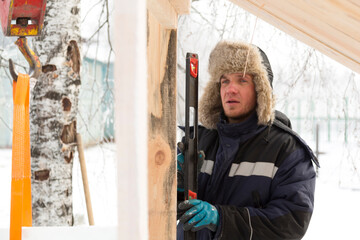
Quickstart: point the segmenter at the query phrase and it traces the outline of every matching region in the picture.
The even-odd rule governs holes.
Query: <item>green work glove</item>
[[[212,205],[208,202],[196,199],[187,200],[182,202],[178,205],[178,212],[184,212],[179,220],[183,225],[184,232],[190,230],[194,232],[198,231],[202,229],[207,228],[212,231],[215,232],[219,223],[219,214],[217,209]]]

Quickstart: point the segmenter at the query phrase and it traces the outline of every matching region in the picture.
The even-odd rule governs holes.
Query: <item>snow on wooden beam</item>
[[[147,152],[148,126],[147,111],[148,107],[147,98],[147,67],[146,35],[147,31],[146,26],[146,0],[119,0],[114,2],[115,6],[114,16],[115,36],[114,47],[116,59],[114,76],[115,88],[114,92],[115,96],[115,119],[116,141],[118,164],[117,168],[118,172],[118,239],[129,239],[133,240],[148,239],[148,195],[147,166],[148,156]]]
[[[360,13],[360,4],[355,1],[349,0],[336,1],[332,0],[315,0],[311,1],[303,0],[294,0],[290,1],[276,0],[269,1],[267,0],[229,0],[237,5],[268,22],[283,31],[325,54],[356,72],[360,73]]]
[[[189,14],[190,12],[190,10],[191,0],[169,0],[169,1],[175,9],[178,14]]]
[[[167,0],[147,0],[147,8],[155,17],[160,24],[164,27],[169,29],[173,29],[177,28],[178,15],[172,4]]]

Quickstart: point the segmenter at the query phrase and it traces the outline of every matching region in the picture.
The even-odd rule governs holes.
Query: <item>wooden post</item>
[[[116,59],[115,62],[115,118],[116,142],[118,163],[117,167],[118,173],[118,239],[144,240],[148,239],[148,224],[147,157],[147,106],[146,49],[146,0],[119,0],[114,2],[115,6],[114,11],[114,24],[115,28],[114,47]]]
[[[176,163],[175,159],[176,141],[176,31],[178,14],[189,12],[190,0],[146,0],[137,0],[131,1],[121,0],[115,2],[115,51],[116,55],[115,70],[115,115],[116,141],[118,153],[118,180],[119,206],[118,210],[119,222],[119,239],[144,239],[169,240],[176,238]],[[146,22],[146,8],[148,9]]]
[[[147,47],[148,53],[148,125],[149,132],[148,155],[148,169],[149,173],[148,178],[149,200],[149,225],[150,239],[157,240],[167,240],[176,238],[176,163],[175,159],[176,143],[176,43],[177,39],[176,30],[168,29],[164,28],[150,11],[148,11],[148,43]]]

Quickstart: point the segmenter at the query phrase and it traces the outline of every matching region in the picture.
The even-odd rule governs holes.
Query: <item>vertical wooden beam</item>
[[[191,0],[169,0],[170,4],[171,3],[178,14],[189,14],[190,12],[190,10]]]
[[[147,8],[153,15],[162,26],[166,28],[171,29],[177,28],[177,21],[178,17],[177,13],[172,4],[167,0],[147,0]]]
[[[176,164],[175,160],[176,140],[176,49],[177,36],[176,30],[166,29],[150,11],[148,13],[148,40],[147,44],[148,54],[148,127],[149,131],[148,156],[148,166],[149,173],[148,177],[149,195],[149,225],[150,239],[155,240],[170,240],[176,238]]]
[[[115,118],[116,140],[118,164],[118,239],[144,240],[148,239],[148,218],[147,163],[147,123],[147,108],[146,47],[146,0],[119,0],[115,2],[114,22],[115,36],[114,46],[116,59],[115,64]]]

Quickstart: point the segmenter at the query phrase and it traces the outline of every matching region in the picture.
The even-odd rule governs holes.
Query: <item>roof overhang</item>
[[[360,74],[360,2],[356,0],[255,0],[230,0],[230,1],[274,26],[310,46],[314,48],[356,72]]]

